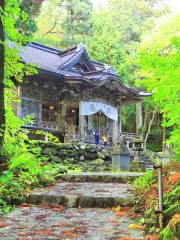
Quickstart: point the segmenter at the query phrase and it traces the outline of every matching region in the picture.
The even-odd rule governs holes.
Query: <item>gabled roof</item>
[[[83,45],[79,45],[78,47],[71,49],[65,51],[60,54],[61,60],[61,66],[60,64],[59,69],[64,69],[69,70],[74,66],[79,63],[81,63],[85,65],[88,72],[92,71],[96,71],[96,69],[95,65],[90,59],[87,53],[86,49]]]
[[[68,49],[64,51],[59,49],[32,42],[24,46],[18,47],[20,56],[23,62],[36,65],[39,70],[44,70],[49,72],[54,73],[61,78],[68,79],[77,79],[92,86],[101,86],[111,84],[113,82],[117,89],[117,93],[123,91],[124,93],[129,94],[132,98],[141,100],[143,97],[151,95],[140,90],[136,90],[129,87],[124,84],[119,78],[118,74],[111,67],[106,64],[99,62],[91,60],[84,45],[80,43],[78,46]],[[14,43],[10,43],[11,48],[15,47]]]

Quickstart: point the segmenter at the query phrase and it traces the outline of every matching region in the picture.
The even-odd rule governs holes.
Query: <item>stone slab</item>
[[[128,217],[120,217],[116,216],[114,212],[110,210],[104,209],[76,209],[72,208],[68,209],[54,209],[33,206],[29,207],[20,207],[16,209],[6,216],[1,218],[1,222],[5,225],[0,227],[0,239],[7,240],[76,240],[114,240],[124,238],[141,239],[145,239],[143,231],[135,229],[131,229],[127,226],[135,221]]]
[[[89,182],[59,182],[55,185],[50,187],[35,190],[31,193],[27,199],[28,203],[35,204],[39,204],[46,203],[50,206],[58,205],[62,205],[68,207],[77,207],[90,208],[94,207],[105,208],[115,206],[134,206],[135,201],[131,186],[130,184],[111,183]]]
[[[58,178],[64,181],[66,181],[71,182],[69,181],[76,182],[110,182],[121,183],[125,183],[134,181],[135,178],[140,177],[144,175],[144,173],[138,172],[125,172],[117,173],[109,172],[95,173],[91,173],[85,172],[87,173],[81,173],[65,174],[59,175]]]

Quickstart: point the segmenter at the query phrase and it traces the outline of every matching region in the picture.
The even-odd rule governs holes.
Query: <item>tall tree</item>
[[[96,59],[100,61],[104,61],[108,63],[113,65],[120,75],[121,79],[125,82],[132,85],[138,77],[138,72],[137,51],[140,45],[142,35],[148,31],[152,28],[154,22],[153,20],[164,13],[164,8],[157,8],[157,3],[162,2],[161,0],[156,0],[152,1],[148,0],[109,0],[107,6],[101,9],[95,13],[93,23],[92,36],[89,42],[89,50],[92,56]]]
[[[43,43],[46,43],[62,47],[67,47],[78,44],[80,42],[84,42],[86,43],[89,36],[91,32],[92,20],[92,4],[90,0],[68,0],[70,1],[64,0],[47,0],[42,4],[40,16],[37,19],[38,31],[34,34],[34,39]]]
[[[0,128],[1,132],[0,133],[0,147],[2,147],[4,135],[5,117],[4,100],[4,65],[5,59],[4,52],[5,46],[4,48],[5,36],[4,23],[3,19],[5,7],[5,1],[3,0],[1,1],[0,2]]]
[[[169,143],[173,144],[176,155],[180,156],[180,101],[180,50],[180,38],[178,35],[180,28],[179,24],[180,18],[180,14],[178,15],[167,19],[165,23],[161,24],[160,27],[156,29],[155,33],[148,38],[144,41],[140,52],[141,78],[144,80],[140,82],[149,89],[149,91],[153,92],[153,98],[154,102],[158,105],[163,115],[163,127],[170,127],[173,129]]]
[[[37,32],[37,25],[35,19],[35,18],[38,14],[40,9],[41,3],[42,5],[43,0],[23,0],[19,1],[19,6],[22,11],[21,14],[20,13],[16,22],[16,28],[17,28],[24,34],[28,36],[31,36],[36,30]],[[26,21],[24,21],[24,18],[26,18]]]

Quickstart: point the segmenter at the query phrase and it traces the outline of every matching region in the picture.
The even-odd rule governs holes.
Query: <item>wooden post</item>
[[[121,107],[119,107],[118,112],[119,112],[118,121],[118,126],[119,132],[118,130],[119,134],[118,135],[120,136],[122,132],[122,128],[121,115]]]
[[[5,34],[4,27],[2,19],[3,16],[1,14],[0,20],[0,55],[0,130],[1,128],[2,132],[0,132],[0,147],[2,147],[4,138],[5,120],[5,114],[4,97],[4,71],[5,53],[5,49],[4,45],[5,39]],[[0,3],[0,7],[3,11],[5,8],[5,0],[1,0]],[[3,14],[2,12],[0,13]]]
[[[43,100],[41,90],[40,93],[40,98],[39,107],[39,111],[38,122],[42,122],[42,110]]]
[[[117,143],[117,139],[118,127],[118,121],[115,121],[114,119],[113,123],[113,127],[112,131],[113,129],[112,136],[112,141],[114,147]]]
[[[141,135],[141,131],[143,124],[142,109],[142,102],[138,102],[137,104],[136,102],[136,132],[139,137]]]
[[[157,169],[158,171],[158,195],[159,205],[157,210],[156,208],[156,211],[159,215],[159,225],[160,229],[163,229],[163,186],[162,171],[162,162],[157,162],[159,163],[154,164],[154,169]]]
[[[66,125],[67,117],[67,107],[68,107],[66,103],[62,103],[61,118],[61,130],[64,131],[66,130],[66,127],[67,123]]]
[[[91,130],[93,126],[92,125],[92,115],[89,115],[88,118],[88,130]]]
[[[81,115],[81,105],[82,101],[80,101],[79,106],[79,132],[80,140],[83,141],[84,141],[84,128],[85,122],[84,115]]]

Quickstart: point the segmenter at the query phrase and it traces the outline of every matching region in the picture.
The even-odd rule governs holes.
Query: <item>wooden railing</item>
[[[35,129],[51,130],[52,131],[58,131],[62,130],[60,128],[60,124],[58,123],[49,122],[39,121],[38,122],[34,121],[33,122],[24,124],[23,127],[31,127]]]

